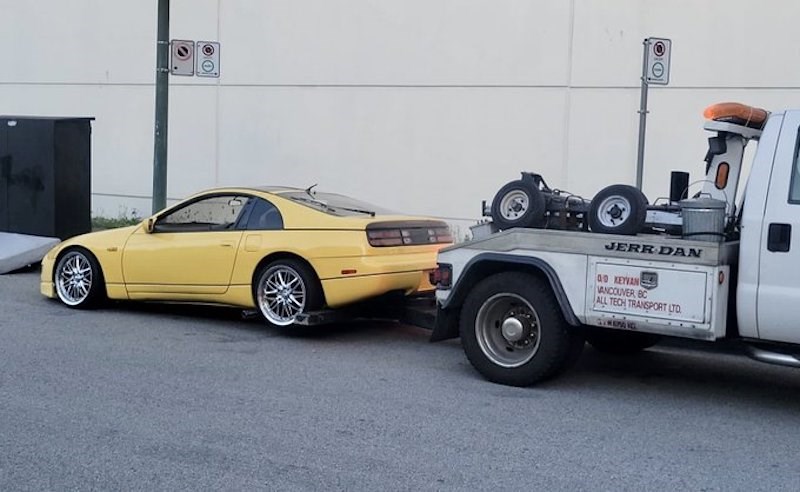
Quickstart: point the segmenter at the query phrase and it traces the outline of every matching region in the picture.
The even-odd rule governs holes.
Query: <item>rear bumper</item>
[[[429,284],[427,271],[413,271],[411,272],[387,273],[322,280],[322,285],[328,307],[335,308],[373,298],[394,291],[401,291],[408,296],[415,293],[432,291],[433,287]]]

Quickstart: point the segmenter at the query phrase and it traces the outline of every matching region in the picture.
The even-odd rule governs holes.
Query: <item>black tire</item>
[[[497,192],[492,202],[491,211],[492,220],[497,227],[504,230],[516,227],[541,227],[545,224],[546,201],[544,194],[536,186],[533,180],[516,180],[506,184]]]
[[[264,319],[272,325],[281,327],[293,325],[296,318],[300,313],[316,310],[322,307],[324,303],[324,296],[318,278],[311,268],[301,261],[295,259],[287,258],[273,261],[259,269],[258,273],[254,276],[253,297],[255,305]],[[278,292],[272,292],[279,282],[279,278],[291,279],[286,281],[284,286],[286,290]],[[297,279],[297,283],[288,284],[293,281]],[[302,299],[298,298],[302,291]]]
[[[627,185],[612,185],[603,189],[592,199],[589,209],[589,226],[593,232],[620,235],[634,235],[640,232],[644,226],[646,219],[648,201],[644,194],[637,188]]]
[[[473,367],[489,381],[510,386],[528,386],[555,376],[564,370],[577,359],[584,342],[581,333],[568,325],[564,318],[548,282],[534,275],[515,272],[506,272],[493,275],[483,280],[474,287],[465,300],[460,315],[460,335],[464,351]],[[509,342],[509,335],[515,340]],[[505,332],[507,323],[510,329]]]
[[[59,256],[53,271],[53,282],[57,298],[66,306],[75,309],[91,309],[100,306],[106,298],[105,285],[103,273],[98,261],[93,254],[84,248],[72,247],[63,251]]]
[[[586,341],[596,350],[603,353],[618,355],[632,355],[640,352],[655,345],[660,341],[662,337],[658,335],[646,333],[601,329],[593,329],[586,333]]]

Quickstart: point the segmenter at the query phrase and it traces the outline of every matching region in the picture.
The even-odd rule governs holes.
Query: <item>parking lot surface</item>
[[[390,323],[362,323],[321,328],[311,333],[294,334],[240,319],[237,311],[197,307],[118,304],[96,311],[73,311],[38,295],[38,271],[0,276],[0,490],[164,490],[168,489],[281,490],[797,490],[800,486],[797,444],[800,440],[800,371],[758,364],[738,357],[674,348],[656,348],[630,358],[609,357],[587,348],[576,368],[559,379],[533,388],[510,388],[484,382],[468,364],[457,341],[429,344],[424,330]]]

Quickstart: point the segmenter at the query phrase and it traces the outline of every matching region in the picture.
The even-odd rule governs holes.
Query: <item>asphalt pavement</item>
[[[734,356],[658,347],[630,358],[604,356],[587,347],[577,366],[561,378],[533,388],[511,388],[487,383],[470,367],[457,341],[430,344],[425,330],[391,323],[353,323],[295,335],[240,318],[238,311],[184,306],[117,304],[95,311],[74,311],[38,295],[38,271],[0,276],[0,490],[518,490],[800,490],[800,397],[800,371],[761,364]]]

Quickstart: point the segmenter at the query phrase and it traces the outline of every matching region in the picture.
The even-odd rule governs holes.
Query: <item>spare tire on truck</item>
[[[648,202],[644,194],[638,189],[632,186],[618,184],[609,186],[603,189],[591,200],[588,221],[590,228],[593,232],[599,233],[623,235],[634,235],[640,232],[645,224]]]
[[[491,211],[491,216],[494,223],[499,229],[508,229],[516,227],[542,227],[545,222],[546,198],[533,179],[522,179],[510,182],[503,186],[496,194],[492,202]]]

